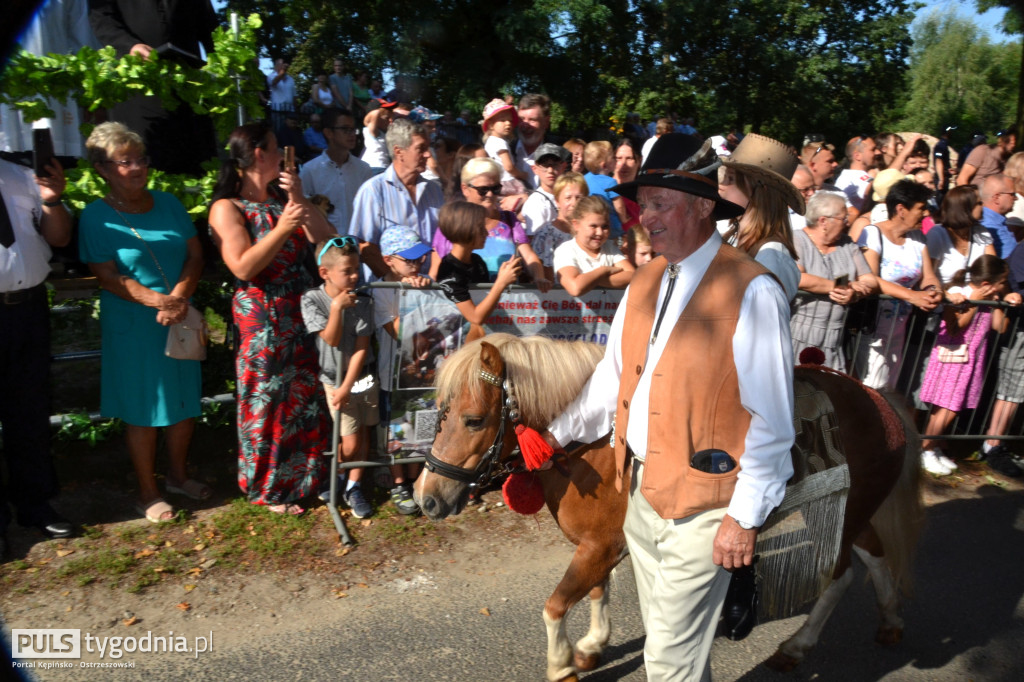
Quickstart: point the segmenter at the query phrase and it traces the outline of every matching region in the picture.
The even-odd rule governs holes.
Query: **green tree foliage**
[[[975,3],[980,13],[996,7],[1003,7],[1007,9],[1001,23],[1001,29],[1006,34],[1019,36],[1024,34],[1024,3],[1020,0],[976,0]],[[1017,103],[1015,128],[1017,133],[1018,147],[1024,143],[1024,49],[1019,52],[1021,57],[1018,63],[1017,74]]]
[[[1016,118],[1018,83],[1021,57],[1020,44],[992,43],[973,21],[951,12],[934,11],[915,28],[910,69],[908,73],[910,88],[904,114],[897,127],[902,130],[914,130],[935,134],[948,125],[957,125],[960,131],[958,137],[966,139],[975,131],[993,132],[1012,124]]]
[[[837,137],[855,132],[872,132],[891,117],[903,87],[913,3],[900,0],[725,0],[713,3],[693,0],[448,0],[426,3],[410,0],[368,0],[354,5],[328,4],[306,0],[229,0],[226,11],[257,12],[267,19],[259,35],[266,56],[291,56],[295,71],[309,76],[328,67],[332,55],[342,53],[356,69],[409,75],[421,102],[435,108],[480,108],[485,101],[502,93],[548,92],[556,101],[554,125],[566,131],[614,128],[630,110],[648,118],[669,111],[695,116],[701,129],[719,131],[736,125],[795,141],[810,129]]]
[[[14,56],[0,77],[0,101],[23,112],[27,121],[53,116],[45,97],[62,101],[69,97],[89,112],[110,107],[138,93],[159,96],[166,107],[188,106],[197,113],[211,115],[222,140],[237,125],[238,107],[242,107],[249,118],[263,117],[257,94],[262,78],[258,73],[255,31],[261,25],[258,16],[239,22],[240,33],[237,38],[224,28],[217,29],[213,34],[214,47],[203,68],[197,69],[157,58],[146,60],[130,55],[118,59],[113,46],[95,50],[84,47],[75,55],[51,54],[39,57],[23,51]],[[219,163],[214,159],[204,165],[205,175],[198,177],[164,173],[152,168],[149,173],[149,187],[176,195],[194,218],[202,218],[207,212]],[[106,184],[87,161],[81,159],[77,168],[67,169],[66,203],[76,213],[106,193]],[[83,133],[88,134],[92,126],[84,125]]]
[[[225,137],[237,124],[237,107],[242,106],[250,117],[261,114],[257,94],[261,80],[256,64],[255,32],[260,26],[259,18],[254,16],[240,23],[240,36],[236,39],[226,28],[218,28],[213,35],[214,48],[201,70],[161,59],[155,54],[148,60],[131,54],[119,58],[114,48],[109,46],[96,50],[84,46],[77,54],[50,54],[39,57],[23,51],[15,55],[0,76],[0,101],[22,112],[28,122],[53,115],[45,98],[60,100],[70,97],[87,111],[108,108],[138,94],[159,96],[164,107],[172,110],[183,104],[199,114],[207,114],[212,117],[221,136]]]
[[[913,5],[899,0],[863,1],[732,0],[716,3],[649,0],[641,4],[644,25],[651,34],[648,42],[661,68],[653,74],[659,81],[648,86],[667,94],[677,111],[696,111],[704,127],[721,131],[738,126],[794,142],[807,131],[821,132],[834,141],[859,132],[872,132],[889,116],[903,82],[902,76],[910,43],[907,30]]]

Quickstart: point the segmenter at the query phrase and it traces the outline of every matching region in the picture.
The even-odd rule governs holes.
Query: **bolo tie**
[[[679,271],[679,264],[668,264],[667,269],[669,279],[662,305],[650,341],[650,345],[654,345],[656,341],[668,304],[674,288]]]

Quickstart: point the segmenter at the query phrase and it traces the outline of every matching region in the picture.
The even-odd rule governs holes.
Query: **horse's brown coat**
[[[853,543],[877,556],[894,546],[907,554],[907,544],[914,542],[915,524],[919,522],[917,490],[917,457],[909,452],[904,423],[880,407],[882,398],[845,375],[817,367],[798,367],[795,375],[826,393],[833,404],[849,468],[851,484],[845,512],[842,546],[833,577],[841,575],[850,564]],[[591,590],[603,590],[611,571],[624,555],[626,545],[622,528],[627,502],[628,480],[620,492],[616,490],[614,454],[606,437],[575,452],[568,460],[568,477],[553,468],[539,473],[548,507],[565,536],[577,546],[569,567],[545,606],[545,617],[557,621]],[[477,391],[465,391],[451,397],[448,415],[431,448],[436,457],[454,466],[473,467],[495,437],[501,416],[500,391],[488,384]],[[467,493],[467,485],[424,471],[416,485],[416,496],[428,517],[438,519],[461,510]],[[467,345],[459,353],[479,352],[482,368],[499,377],[506,370],[499,350],[485,341]],[[899,482],[903,505],[894,505],[887,518],[881,538],[871,522]],[[501,457],[508,458],[514,450],[515,438],[510,427],[506,433]],[[549,675],[553,664],[549,659]]]

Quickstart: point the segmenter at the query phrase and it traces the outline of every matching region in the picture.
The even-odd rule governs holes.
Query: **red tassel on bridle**
[[[526,468],[532,471],[537,470],[553,456],[554,450],[550,444],[534,429],[521,424],[516,424],[515,429],[520,449]]]

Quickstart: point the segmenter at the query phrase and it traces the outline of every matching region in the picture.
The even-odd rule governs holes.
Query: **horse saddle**
[[[813,383],[798,376],[794,380],[794,428],[796,437],[791,453],[795,473],[787,485],[785,497],[779,507],[771,513],[758,536],[757,551],[761,559],[759,566],[761,598],[757,603],[760,619],[787,617],[818,596],[829,580],[837,559],[841,542],[846,500],[850,485],[849,473],[834,407],[828,395]]]

